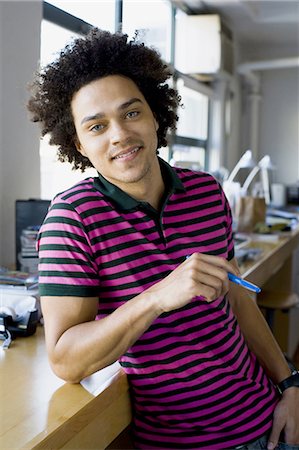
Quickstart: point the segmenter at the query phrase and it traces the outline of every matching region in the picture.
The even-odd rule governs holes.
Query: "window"
[[[41,50],[40,57],[41,65],[43,66],[49,63],[55,59],[58,55],[60,50],[74,37],[78,37],[79,35],[64,28],[47,21],[43,19],[41,26]]]
[[[182,105],[178,111],[179,120],[177,127],[176,134],[173,138],[173,144],[171,150],[171,163],[177,166],[189,168],[196,170],[206,169],[207,165],[207,160],[206,155],[208,134],[209,96],[188,87],[182,78],[178,78],[176,82],[176,86],[181,97]]]
[[[127,34],[128,34],[131,39],[134,35],[136,30],[139,30],[140,39],[148,46],[151,46],[158,50],[164,60],[170,62],[171,58],[172,9],[170,1],[162,0],[139,0],[138,2],[135,0],[123,0],[123,22],[122,31]]]
[[[96,175],[95,169],[88,169],[84,172],[72,170],[70,163],[62,163],[58,161],[55,146],[50,146],[47,135],[41,142],[40,147],[41,187],[41,199],[51,199],[58,193],[87,177]],[[100,28],[113,32],[115,27],[115,0],[89,1],[69,1],[49,0],[48,3],[60,10],[52,10],[61,16],[59,23],[63,23],[68,17],[68,24],[70,17],[66,14],[71,14],[71,18],[74,24],[73,30],[76,28],[76,18],[77,18]],[[43,20],[41,28],[41,65],[43,66],[54,60],[62,48],[75,37],[79,37],[79,34],[69,30],[68,28],[60,26],[47,20]],[[79,22],[78,29],[82,28]]]
[[[90,169],[83,173],[80,171],[72,171],[70,163],[61,163],[57,158],[56,147],[49,144],[47,135],[41,140],[40,147],[41,188],[41,199],[51,199],[58,193],[71,186],[80,180],[96,173],[94,169]],[[61,49],[74,37],[79,36],[74,33],[66,29],[44,20],[43,19],[41,30],[41,65],[43,66],[49,63],[55,59]]]
[[[193,138],[204,140],[206,141],[208,134],[208,105],[209,101],[208,96],[187,87],[182,79],[177,79],[177,88],[182,99],[183,107],[178,110],[179,120],[177,130],[177,135]]]
[[[172,147],[172,157],[171,164],[181,167],[185,168],[189,168],[196,171],[203,170],[206,165],[205,152],[205,148],[192,146],[190,145],[174,144]]]

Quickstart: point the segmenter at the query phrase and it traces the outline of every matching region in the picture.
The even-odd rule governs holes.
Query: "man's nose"
[[[126,140],[127,140],[130,135],[129,131],[125,123],[120,121],[116,121],[110,124],[110,136],[111,144],[115,146],[115,145],[120,144]]]

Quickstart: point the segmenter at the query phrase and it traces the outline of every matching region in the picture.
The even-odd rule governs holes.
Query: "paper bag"
[[[245,197],[240,197],[236,205],[236,216],[237,228],[238,232],[246,232],[248,233],[253,232],[255,225],[259,222],[264,223],[266,218],[266,207],[265,198],[253,197],[247,196],[243,196]]]

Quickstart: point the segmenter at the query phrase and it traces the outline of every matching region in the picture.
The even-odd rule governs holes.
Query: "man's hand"
[[[274,449],[278,443],[281,432],[284,432],[284,437],[285,443],[292,445],[299,445],[299,391],[298,387],[291,387],[284,391],[281,399],[277,405],[274,413],[272,429],[269,439],[267,447],[268,450]]]
[[[190,302],[193,297],[200,296],[206,301],[210,302],[221,296],[225,295],[228,291],[229,287],[228,272],[239,275],[237,267],[223,258],[215,256],[198,253],[194,253],[174,270],[165,278],[148,289],[148,293],[154,293],[157,300],[158,307],[160,313],[170,311],[181,307]]]

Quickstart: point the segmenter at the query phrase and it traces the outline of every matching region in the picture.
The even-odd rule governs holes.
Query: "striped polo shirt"
[[[161,211],[157,211],[145,202],[137,201],[102,177],[86,179],[55,197],[39,234],[40,274],[39,278],[40,294],[50,296],[99,296],[98,320],[164,278],[191,254],[197,252],[220,256],[229,260],[234,257],[230,208],[219,184],[210,174],[171,167],[163,160],[159,160],[166,188]],[[265,434],[271,428],[272,416],[277,399],[274,388],[253,354],[249,351],[227,298],[221,297],[209,303],[196,296],[184,307],[160,315],[137,341],[119,360],[128,377],[131,388],[133,411],[133,431],[136,448],[147,449],[228,449],[254,440]]]

